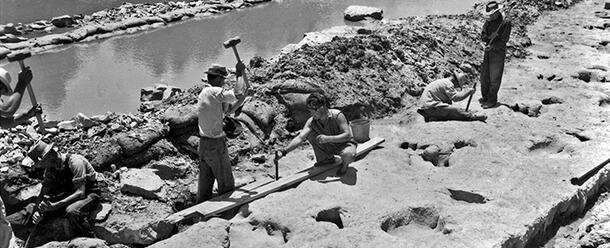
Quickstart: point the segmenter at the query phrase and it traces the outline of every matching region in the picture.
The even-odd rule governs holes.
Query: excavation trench
[[[605,169],[599,172],[599,176],[589,179],[589,182],[582,186],[569,197],[563,199],[546,212],[546,215],[536,219],[536,221],[527,226],[527,230],[519,236],[512,236],[504,241],[501,247],[557,247],[548,243],[558,235],[558,230],[562,227],[570,225],[574,223],[587,214],[592,208],[598,204],[598,200],[601,194],[608,192],[608,183],[610,179],[610,170]]]

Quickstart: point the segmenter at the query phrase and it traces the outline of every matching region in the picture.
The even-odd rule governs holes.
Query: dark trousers
[[[356,142],[350,141],[343,143],[328,143],[322,144],[318,143],[316,137],[321,134],[312,129],[307,139],[313,148],[317,163],[327,161],[334,159],[334,155],[339,155],[343,162],[343,166],[348,165],[355,160],[356,150],[357,152],[357,147]]]
[[[452,120],[461,121],[473,121],[482,119],[480,116],[477,116],[467,111],[457,108],[450,106],[446,106],[442,107],[425,109],[420,109],[416,111],[423,116],[426,122],[433,121],[448,121]]]
[[[71,233],[78,237],[82,236],[89,237],[93,237],[93,230],[91,220],[89,219],[89,215],[95,208],[99,202],[99,195],[95,193],[89,193],[86,198],[74,202],[64,209],[57,210],[55,211],[42,213],[44,217],[41,223],[38,224],[44,224],[45,220],[50,219],[46,216],[60,217],[65,216],[69,221],[71,228]],[[7,219],[11,224],[16,235],[23,237],[27,237],[27,229],[33,226],[31,216],[33,212],[35,204],[31,203],[22,210],[14,213],[7,217]]]
[[[482,97],[484,102],[493,104],[497,104],[497,95],[501,84],[503,72],[506,53],[506,49],[493,49],[485,52],[483,62],[481,66],[481,73],[480,77],[481,87],[481,91]]]
[[[228,152],[225,138],[211,138],[201,137],[199,145],[199,157],[200,161],[198,187],[197,202],[202,202],[212,199],[213,193],[213,184],[215,180],[217,180],[218,188],[218,194],[223,194],[232,191],[234,188],[234,178],[232,172],[231,164]]]

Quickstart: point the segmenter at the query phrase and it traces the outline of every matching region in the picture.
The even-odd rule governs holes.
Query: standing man
[[[283,157],[289,152],[293,150],[306,139],[311,144],[317,161],[315,166],[322,166],[330,164],[337,164],[340,162],[342,165],[336,174],[341,175],[346,173],[350,163],[354,161],[356,152],[357,144],[353,138],[346,118],[340,110],[336,109],[330,109],[328,101],[326,97],[319,93],[313,93],[306,99],[306,105],[312,116],[307,121],[304,127],[299,134],[283,149],[276,151],[276,159]],[[336,160],[334,155],[340,155],[341,161]]]
[[[32,146],[27,155],[35,162],[34,168],[44,169],[44,177],[41,190],[35,205],[31,204],[24,209],[7,217],[18,233],[33,224],[36,225],[42,221],[43,216],[66,217],[70,223],[72,233],[77,237],[93,237],[93,232],[91,220],[88,216],[98,203],[100,196],[100,190],[97,184],[96,172],[87,159],[83,155],[61,153],[54,149],[54,144],[49,144],[39,141]],[[27,221],[31,215],[31,224]]]
[[[11,81],[10,74],[4,69],[0,67],[0,96],[8,96],[8,100],[4,101],[0,98],[0,128],[10,128],[24,122],[42,111],[39,106],[33,107],[26,113],[15,114],[21,102],[22,97],[26,87],[31,81],[33,76],[31,71],[27,67],[25,71],[19,72],[18,81],[14,93],[10,85]],[[0,248],[16,247],[14,235],[10,224],[6,217],[5,207],[1,197],[0,199]]]
[[[213,183],[216,178],[218,186],[218,194],[223,194],[234,189],[234,180],[223,127],[223,118],[225,113],[232,113],[245,99],[250,86],[245,75],[245,66],[240,60],[236,65],[236,71],[237,81],[233,89],[224,89],[225,79],[228,75],[226,67],[218,65],[212,65],[207,72],[207,83],[198,96],[198,123],[200,139],[199,148],[199,155],[200,159],[197,202],[203,202],[211,199],[213,195]]]
[[[447,121],[451,120],[464,121],[485,121],[488,117],[480,115],[476,115],[470,112],[451,106],[453,102],[461,101],[474,94],[476,90],[472,87],[464,87],[466,84],[466,77],[463,73],[453,72],[450,77],[441,79],[434,81],[426,86],[420,98],[420,108],[416,111],[423,116],[426,122],[433,121]]]
[[[27,86],[31,81],[33,77],[31,70],[27,67],[25,71],[21,71],[18,76],[18,80],[14,92],[10,86],[11,78],[9,72],[2,68],[0,68],[0,96],[9,96],[4,102],[1,98],[0,100],[0,128],[11,128],[26,121],[37,114],[42,112],[40,106],[34,106],[27,112],[15,114],[21,102],[25,90]]]
[[[512,26],[511,21],[500,12],[501,6],[495,1],[489,1],[483,14],[488,17],[483,27],[481,34],[481,40],[486,43],[484,50],[484,59],[481,68],[481,77],[480,75],[482,97],[479,101],[484,109],[498,107],[498,102],[497,95],[500,88],[503,72],[506,53],[506,43],[508,42]]]

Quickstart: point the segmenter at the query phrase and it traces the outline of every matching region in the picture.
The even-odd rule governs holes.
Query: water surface
[[[194,19],[155,30],[127,36],[117,37],[89,43],[69,45],[57,52],[45,53],[29,59],[25,62],[32,67],[34,72],[33,87],[39,102],[43,105],[44,113],[51,119],[68,119],[80,112],[90,116],[108,111],[123,112],[136,112],[139,105],[140,89],[160,83],[187,88],[198,82],[206,68],[213,62],[232,66],[236,63],[233,52],[224,48],[221,43],[234,36],[241,36],[242,42],[237,46],[241,57],[246,61],[256,55],[268,58],[279,53],[282,47],[290,43],[296,43],[301,40],[305,32],[316,31],[338,25],[345,25],[342,12],[349,5],[367,5],[383,8],[385,18],[397,18],[407,16],[435,14],[451,14],[465,12],[478,0],[335,0],[281,0],[264,4],[257,7],[231,12],[217,17]],[[18,65],[14,63],[4,66],[14,75],[18,69]],[[27,98],[22,105],[29,106]],[[38,0],[44,2],[49,0]]]

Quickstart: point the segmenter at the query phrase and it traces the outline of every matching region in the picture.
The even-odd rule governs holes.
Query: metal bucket
[[[356,142],[361,143],[365,142],[369,140],[370,120],[366,119],[357,119],[350,122],[350,125],[353,137]]]

